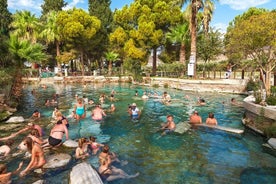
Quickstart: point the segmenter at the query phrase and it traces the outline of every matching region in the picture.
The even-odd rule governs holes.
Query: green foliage
[[[1,69],[0,72],[0,85],[3,86],[11,83],[12,78],[10,69]]]
[[[276,86],[272,86],[270,90],[270,94],[266,99],[266,103],[269,105],[274,105],[275,107],[276,103]]]
[[[181,64],[183,63],[176,62],[175,63],[167,64],[162,64],[158,66],[158,70],[166,72],[179,72],[179,73],[184,71],[186,67],[186,65]]]
[[[29,11],[16,11],[15,15],[14,13],[13,16],[13,20],[11,24],[11,25],[13,29],[12,34],[18,37],[18,38],[28,40],[34,43],[36,42],[41,28],[41,24],[36,16]]]
[[[159,84],[153,84],[152,87],[157,88],[159,88]]]
[[[164,35],[168,29],[169,26],[174,25],[180,22],[182,18],[180,8],[175,2],[167,0],[158,0],[154,1],[150,0],[137,0],[130,4],[130,6],[125,6],[119,10],[115,10],[114,15],[114,24],[116,28],[110,36],[110,41],[112,45],[112,48],[117,48],[116,52],[121,54],[119,55],[124,59],[132,59],[136,60],[139,59],[144,62],[149,53],[150,50],[157,48],[161,45],[165,43]],[[154,60],[154,64],[153,68],[157,67]]]
[[[165,83],[164,86],[164,88],[169,88],[169,84],[167,83]]]
[[[62,8],[64,8],[68,3],[63,0],[44,0],[44,4],[41,5],[42,11],[42,15],[46,15],[47,14],[51,11],[55,11],[57,12],[62,10]]]
[[[259,83],[258,82],[253,80],[254,79],[250,79],[247,83],[246,85],[246,89],[245,87],[246,91],[257,91],[260,87],[259,88]]]
[[[268,127],[264,129],[264,134],[265,134],[267,138],[276,138],[276,126],[270,126],[272,127]],[[275,125],[275,122],[274,123]]]
[[[88,55],[94,59],[95,60],[99,60],[103,57],[105,52],[107,52],[109,43],[109,39],[108,36],[112,30],[112,28],[113,14],[110,8],[110,4],[111,4],[110,0],[89,0],[88,2],[89,6],[88,10],[90,15],[93,16],[97,17],[101,22],[101,27],[94,37],[93,42],[88,51]]]
[[[197,37],[199,38],[198,41],[197,45],[198,57],[200,58],[206,63],[211,60],[216,59],[217,56],[222,53],[223,49],[223,44],[222,35],[218,30],[214,30],[212,27],[207,35],[202,33]]]
[[[26,40],[19,40],[17,36],[11,35],[9,42],[9,51],[13,57],[13,61],[15,62],[16,67],[21,68],[23,67],[23,63],[26,61],[33,62],[42,62],[42,61],[47,59],[47,55],[43,52],[45,48],[45,47],[38,43],[32,44],[30,41]]]
[[[8,10],[8,5],[7,0],[0,0],[0,16],[1,14],[0,19],[0,36],[8,35],[9,30],[10,30],[9,26],[12,20],[11,14]]]

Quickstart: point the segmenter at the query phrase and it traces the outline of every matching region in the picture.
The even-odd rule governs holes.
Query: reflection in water
[[[97,136],[97,142],[108,143],[113,151],[118,153],[120,159],[129,161],[126,166],[115,165],[130,173],[140,172],[140,176],[131,180],[119,180],[110,182],[114,184],[143,183],[157,184],[162,183],[258,183],[274,183],[276,179],[275,173],[276,159],[272,156],[261,151],[262,138],[246,132],[243,136],[238,136],[219,131],[201,128],[192,130],[182,135],[172,134],[161,137],[158,131],[160,124],[166,120],[166,115],[172,114],[176,123],[187,121],[190,114],[196,109],[205,121],[209,112],[213,112],[218,121],[219,125],[236,128],[242,128],[241,121],[244,109],[230,106],[230,99],[234,97],[238,100],[242,100],[242,96],[216,93],[197,93],[166,89],[172,97],[172,104],[168,106],[163,105],[159,99],[154,98],[144,101],[137,97],[133,99],[136,89],[141,97],[144,91],[161,94],[163,93],[163,89],[124,85],[108,84],[92,84],[83,89],[82,86],[75,86],[71,85],[49,86],[46,90],[38,88],[35,96],[31,95],[31,91],[35,86],[28,86],[24,91],[22,102],[17,115],[22,115],[26,118],[30,116],[34,109],[39,109],[44,117],[39,123],[45,127],[47,136],[51,127],[49,120],[54,107],[44,107],[45,99],[51,99],[54,93],[59,93],[59,108],[67,117],[71,114],[75,100],[75,94],[81,96],[85,95],[97,103],[102,92],[109,96],[111,91],[115,90],[115,97],[120,101],[113,102],[117,108],[115,113],[110,114],[100,123],[92,121],[91,116],[92,106],[88,106],[87,117],[78,123],[70,119],[69,135],[71,139],[77,139],[82,136],[87,137],[91,135]],[[48,183],[68,183],[68,174],[72,166],[76,164],[74,160],[69,166],[60,170],[46,172],[43,176],[33,173],[26,177],[23,181],[14,177],[14,183],[30,183],[42,178]],[[132,122],[127,113],[128,104],[135,103],[143,112],[139,122]],[[98,158],[93,156],[87,159],[94,167],[98,167]],[[198,97],[203,97],[208,104],[205,106],[196,106]],[[9,168],[18,163],[21,157],[8,161]],[[74,149],[65,149],[57,151],[74,155]],[[107,99],[104,106],[108,108],[111,103]],[[18,137],[19,142],[23,137]]]

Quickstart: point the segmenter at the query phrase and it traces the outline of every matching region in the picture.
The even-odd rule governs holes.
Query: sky
[[[216,8],[214,12],[212,21],[211,22],[211,26],[221,30],[221,32],[225,32],[229,22],[233,20],[236,16],[241,14],[251,7],[264,8],[271,10],[276,8],[276,0],[220,0],[215,2],[215,6]],[[41,4],[45,1],[41,0],[8,0],[8,7],[9,11],[13,13],[17,10],[27,10],[32,12],[39,16],[41,11]],[[64,0],[69,3],[65,9],[69,9],[74,7],[81,8],[88,11],[88,5],[87,7],[88,0]],[[111,10],[120,9],[125,5],[129,5],[135,0],[112,0],[111,6]]]

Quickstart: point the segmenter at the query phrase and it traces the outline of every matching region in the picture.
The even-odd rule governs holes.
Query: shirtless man
[[[98,121],[102,120],[104,115],[105,116],[106,116],[105,112],[104,112],[100,106],[101,105],[96,105],[95,109],[92,111],[92,119]]]
[[[164,131],[161,135],[166,135],[167,133],[174,132],[174,131],[176,127],[176,126],[173,120],[173,116],[172,115],[168,115],[167,118],[167,123],[163,124],[162,125],[161,130],[165,130]]]
[[[202,123],[202,119],[199,115],[197,111],[193,111],[195,112],[190,116],[190,123],[193,124],[201,124]]]

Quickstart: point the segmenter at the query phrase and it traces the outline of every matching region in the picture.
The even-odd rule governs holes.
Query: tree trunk
[[[84,76],[84,53],[85,52],[81,51],[80,60],[81,60],[82,72],[82,76]]]
[[[56,41],[56,55],[58,57],[60,56],[60,44],[59,41]],[[57,63],[56,63],[59,69],[61,66],[60,66],[60,63],[57,61]],[[56,59],[57,60],[57,59]]]
[[[112,74],[112,61],[109,61],[108,70],[108,75],[111,76]]]
[[[191,21],[190,19],[191,25],[191,56],[194,56],[195,60],[194,67],[194,78],[196,78],[196,36],[197,20],[196,15],[197,17],[197,0],[192,0],[192,6]]]
[[[179,57],[180,59],[179,60],[181,64],[185,65],[185,60],[186,56],[185,49],[185,44],[182,43],[180,47],[180,52]]]
[[[152,73],[154,77],[156,75],[157,63],[157,49],[155,48],[153,49],[153,53],[152,68]]]

